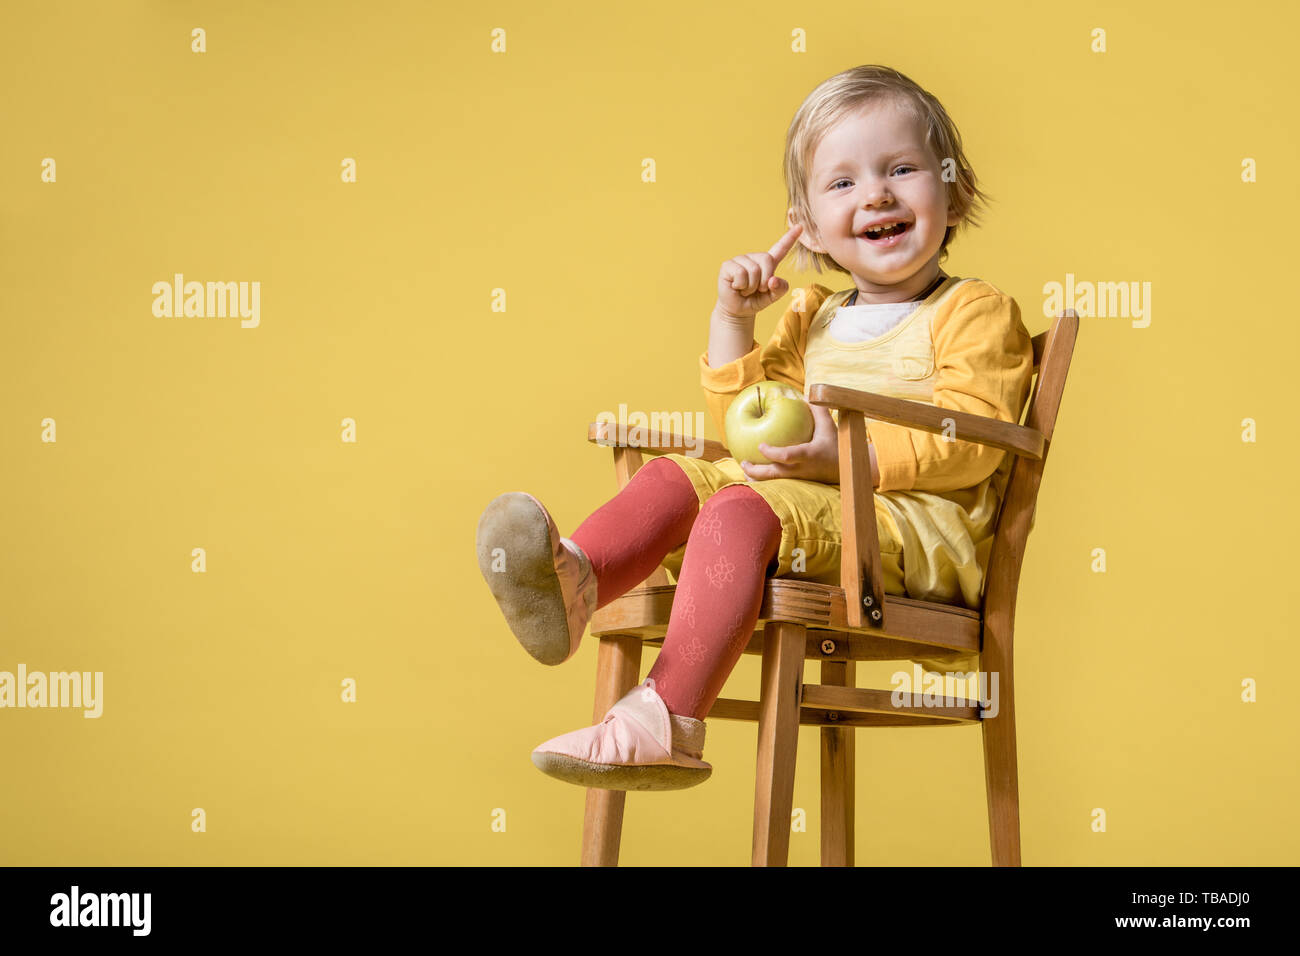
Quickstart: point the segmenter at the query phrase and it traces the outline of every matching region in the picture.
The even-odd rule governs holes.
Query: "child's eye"
[[[917,168],[909,165],[901,165],[903,166],[896,167],[894,171],[895,173],[916,171]],[[850,183],[851,181],[844,179],[840,179],[831,184],[830,188],[834,190],[843,183]]]

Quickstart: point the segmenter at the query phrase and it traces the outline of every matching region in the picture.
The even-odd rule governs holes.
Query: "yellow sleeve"
[[[716,368],[709,367],[707,348],[699,357],[701,382],[707,406],[719,434],[725,443],[725,414],[732,401],[745,387],[764,380],[783,382],[803,391],[804,385],[804,355],[809,324],[822,303],[833,290],[815,284],[794,291],[790,302],[766,346],[761,347],[755,338],[748,353]]]
[[[932,319],[936,374],[932,405],[1017,423],[1029,393],[1033,369],[1032,343],[1015,300],[984,283],[974,284],[974,292],[957,298]],[[996,471],[1008,452],[955,437],[951,442],[941,435],[868,419],[868,429],[875,447],[881,478],[879,490],[952,491],[976,486]]]

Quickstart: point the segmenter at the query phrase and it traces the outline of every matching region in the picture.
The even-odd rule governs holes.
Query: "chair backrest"
[[[1013,621],[1016,595],[1028,536],[1074,349],[1079,323],[1075,310],[1067,310],[1056,317],[1050,329],[1032,338],[1036,378],[1028,399],[1024,425],[1040,432],[1045,441],[1042,457],[1038,459],[1016,456],[1010,471],[1000,508],[987,568],[981,609],[987,618],[990,612],[1007,613]]]

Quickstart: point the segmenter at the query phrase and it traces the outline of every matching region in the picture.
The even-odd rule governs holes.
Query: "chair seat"
[[[795,579],[770,578],[766,581],[757,627],[744,653],[762,654],[764,623],[773,620],[803,625],[808,629],[805,659],[848,661],[853,660],[898,660],[919,657],[937,661],[958,660],[979,652],[982,623],[980,612],[968,608],[886,594],[884,599],[887,630],[869,627],[853,628],[846,623],[844,590],[840,587]],[[670,618],[675,585],[638,586],[596,612],[589,623],[592,637],[615,634],[639,637],[644,644],[662,645]]]

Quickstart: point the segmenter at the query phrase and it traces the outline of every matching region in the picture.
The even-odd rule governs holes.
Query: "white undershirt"
[[[920,300],[894,303],[864,304],[838,307],[827,327],[828,333],[832,339],[847,343],[863,342],[880,337],[898,325],[923,304]]]

